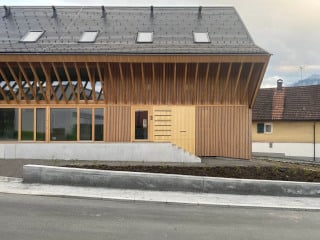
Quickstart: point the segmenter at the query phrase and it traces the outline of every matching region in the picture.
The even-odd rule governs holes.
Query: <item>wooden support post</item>
[[[6,63],[7,66],[11,74],[15,81],[18,85],[19,87],[19,91],[23,97],[25,99],[28,104],[29,102],[29,100],[25,93],[22,85],[20,79],[19,80],[15,73],[13,69],[12,68],[9,63]]]
[[[69,86],[72,92],[73,100],[77,101],[75,102],[78,103],[78,100],[77,95],[74,90],[74,86],[73,86],[71,78],[69,72],[65,63],[63,61],[62,65],[63,63],[63,68],[67,78]]]
[[[112,91],[112,101],[110,102],[115,103],[117,103],[117,100],[116,89],[114,85],[114,81],[112,72],[111,67],[109,62],[107,63],[109,75]]]
[[[47,94],[46,96],[46,91],[44,91],[44,89],[34,67],[32,64],[33,63],[29,63],[30,68],[34,76],[34,78],[39,86],[41,92],[43,96],[46,101],[46,103],[49,103],[49,100]]]
[[[235,98],[237,93],[237,91],[239,84],[240,79],[243,67],[243,63],[241,63],[240,68],[238,72],[237,78],[236,80],[235,89],[233,94],[233,98]]]
[[[228,68],[227,76],[226,79],[225,86],[220,99],[220,103],[223,104],[221,103],[226,103],[226,99],[225,101],[223,100],[228,98],[228,92],[227,92],[230,79],[230,75],[232,67],[232,63],[229,63]]]
[[[100,69],[100,65],[98,62],[96,63],[98,74],[98,75],[103,91],[104,103],[107,104],[107,89],[105,79],[106,81],[106,79],[102,77],[101,68]]]
[[[10,84],[10,83],[7,78],[5,74],[1,68],[0,69],[0,74],[8,87],[11,94],[16,102],[17,104],[18,102],[18,100],[15,93]]]
[[[134,78],[134,73],[132,63],[130,63],[130,68],[131,80],[133,95],[133,102],[136,103],[137,99],[136,86]]]
[[[96,104],[97,101],[95,87],[95,83],[94,79],[93,79],[91,74],[90,69],[87,62],[85,62],[86,69],[87,73],[91,86],[93,99]]]
[[[202,93],[202,102],[200,103],[205,104],[203,103],[208,102],[208,80],[210,67],[210,63],[207,63],[206,69],[205,80],[204,86],[206,86],[202,89],[206,90]]]
[[[83,86],[81,77],[79,69],[77,64],[75,63],[74,62],[75,71],[76,69],[77,79],[79,90],[79,91],[78,95],[80,99],[80,94],[82,93],[84,99],[86,104],[87,104],[88,100],[86,95],[84,86]]]
[[[23,76],[25,81],[26,81],[33,96],[33,98],[35,101],[39,101],[37,99],[36,93],[34,87],[29,80],[27,74],[26,74],[24,69],[19,62],[18,64],[17,62],[18,66],[18,67]]]
[[[51,67],[52,66],[56,77],[58,81],[59,86],[62,93],[63,97],[65,101],[65,103],[68,103],[68,100],[65,94],[64,87],[63,89],[62,81],[58,72],[54,63],[51,63]]]
[[[243,93],[243,95],[241,99],[242,104],[244,102],[246,97],[248,98],[248,89],[252,74],[253,70],[255,64],[253,63],[251,63],[251,64],[247,80]]]

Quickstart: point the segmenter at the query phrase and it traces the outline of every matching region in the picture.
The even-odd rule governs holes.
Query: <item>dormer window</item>
[[[79,40],[79,42],[88,43],[93,43],[95,42],[97,37],[99,33],[99,31],[87,31],[83,32]]]
[[[37,42],[39,38],[43,35],[45,31],[30,31],[26,33],[20,40],[20,42]]]
[[[211,42],[209,36],[208,32],[193,32],[194,42],[197,43],[209,43]]]
[[[137,43],[152,43],[153,41],[153,32],[138,32],[137,37]]]

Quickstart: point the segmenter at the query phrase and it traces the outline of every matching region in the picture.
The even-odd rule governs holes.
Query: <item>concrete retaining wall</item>
[[[165,162],[201,162],[201,159],[169,143],[35,143],[8,143],[4,144],[0,144],[0,159],[30,159],[53,160],[80,160],[125,161]]]
[[[165,174],[143,173],[131,172],[109,171],[69,168],[55,167],[35,165],[25,165],[23,169],[23,181],[27,183],[37,183],[50,184],[71,185],[90,186],[111,188],[132,189],[152,190],[163,191],[180,191],[197,192],[212,193],[254,195],[292,196],[305,196],[320,197],[320,183],[289,182],[283,181],[254,180],[242,179],[220,178],[191,176]]]

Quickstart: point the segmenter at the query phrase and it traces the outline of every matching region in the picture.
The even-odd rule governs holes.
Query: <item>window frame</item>
[[[78,43],[95,43],[100,33],[100,31],[98,30],[89,30],[87,31],[83,31],[78,41]],[[91,40],[82,40],[83,37],[84,39],[84,35],[88,33],[96,33],[95,37]]]
[[[29,31],[25,33],[21,39],[20,38],[19,42],[24,43],[34,43],[36,42],[44,35],[45,31],[46,30],[29,30]],[[33,32],[38,32],[39,34],[35,39],[31,40],[26,40],[31,33],[35,33]]]
[[[192,32],[193,36],[193,41],[194,43],[198,43],[202,44],[211,43],[211,38],[210,40],[209,32],[196,32],[194,31]],[[196,35],[199,34],[206,34],[207,40],[208,41],[203,41],[198,39],[198,41]]]
[[[137,34],[136,39],[136,43],[140,44],[141,43],[145,43],[152,44],[154,40],[154,32],[152,31],[138,31]],[[149,41],[145,41],[139,40],[139,35],[142,34],[151,34],[151,40]]]
[[[273,124],[269,122],[265,122],[263,123],[259,122],[258,124],[257,122],[257,134],[272,134],[273,132]],[[267,131],[267,126],[270,126],[270,131]],[[259,128],[260,130],[262,126],[261,125],[263,125],[263,131],[259,131]],[[260,125],[260,128],[259,126]]]

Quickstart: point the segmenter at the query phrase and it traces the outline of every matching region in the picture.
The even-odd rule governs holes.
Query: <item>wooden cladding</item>
[[[58,104],[78,103],[115,104],[164,105],[200,105],[245,104],[250,105],[255,98],[257,86],[264,74],[266,63],[262,62],[247,62],[187,63],[116,63],[112,62],[102,63],[97,62],[93,63],[53,63],[16,63],[0,63],[0,104],[34,103],[41,104],[53,103]]]
[[[246,106],[200,106],[196,108],[196,155],[203,156],[218,156],[235,158],[250,159],[251,155],[251,110]]]
[[[130,142],[131,140],[130,128],[131,126],[131,107],[129,106],[108,106],[106,109],[106,141],[109,142]]]

